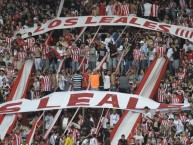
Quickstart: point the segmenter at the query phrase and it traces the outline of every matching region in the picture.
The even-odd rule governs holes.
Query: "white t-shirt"
[[[142,145],[142,144],[144,141],[144,137],[141,135],[136,135],[134,136],[135,140],[140,140],[140,145]]]
[[[173,61],[173,55],[172,57],[173,53],[174,53],[172,48],[169,48],[167,52],[167,57],[171,60],[169,61]]]
[[[90,144],[88,145],[99,145],[97,139],[95,138],[91,138],[90,140]]]
[[[120,117],[118,114],[111,114],[110,117],[110,126],[112,127],[119,121]]]
[[[113,10],[112,6],[108,5],[107,4],[106,11],[107,15],[113,15]]]
[[[155,56],[156,49],[154,47],[152,51],[149,51],[149,60],[153,60]]]
[[[51,124],[52,123],[54,118],[53,117],[52,115],[50,116],[47,115],[45,118],[45,122],[46,122],[45,128],[48,129]]]
[[[59,56],[63,56],[67,53],[66,52],[63,48],[62,50],[58,49],[57,48],[57,52],[61,55]],[[61,59],[58,59],[58,61],[61,61]]]
[[[101,121],[102,123],[103,128],[107,128],[106,123],[107,125],[108,119],[105,117],[103,117]]]
[[[184,43],[183,48],[185,52],[186,53],[189,49],[192,50],[193,50],[193,45],[189,44],[190,45],[185,44]]]
[[[193,119],[188,119],[185,121],[189,123],[189,125],[193,125]]]
[[[84,139],[82,143],[82,145],[89,145],[89,140],[88,139]]]
[[[104,85],[104,89],[110,89],[110,76],[106,75],[105,77],[104,75],[104,81],[103,79]]]
[[[174,123],[176,127],[176,132],[179,133],[183,131],[184,131],[184,125],[183,125],[181,120],[177,119],[179,120],[174,120]]]
[[[55,145],[55,141],[57,137],[54,133],[52,136],[51,134],[50,140],[50,144]]]
[[[152,116],[151,112],[147,112],[146,114],[144,111],[143,116],[144,117],[148,119],[149,117],[151,120]]]
[[[150,16],[151,12],[151,10],[152,4],[148,3],[145,3],[144,6],[144,16]]]

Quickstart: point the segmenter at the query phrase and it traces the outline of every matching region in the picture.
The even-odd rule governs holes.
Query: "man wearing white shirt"
[[[168,119],[173,118],[174,120],[174,116],[171,109],[169,109],[168,112],[167,117],[168,115]]]
[[[186,40],[185,44],[183,45],[183,49],[185,52],[186,53],[189,49],[193,51],[193,46],[189,40]]]
[[[112,1],[110,1],[108,5],[106,7],[106,14],[112,16],[110,15],[114,15],[113,12],[113,8]]]
[[[185,121],[189,123],[189,125],[193,125],[193,119],[191,114],[187,117],[189,118]]]
[[[116,113],[116,110],[113,110],[113,112],[110,116],[110,126],[113,127],[114,127],[114,125],[118,122],[120,118],[119,114]]]
[[[139,140],[140,144],[141,145],[143,144],[144,140],[144,138],[141,134],[140,130],[137,130],[135,137],[134,135],[135,140]]]
[[[167,52],[167,56],[169,59],[169,69],[172,74],[173,72],[173,59],[174,61],[173,56],[173,52],[174,54],[173,49],[174,48],[170,47]]]
[[[99,145],[98,141],[96,137],[96,134],[94,134],[92,138],[91,137],[89,145]]]
[[[147,119],[151,119],[152,117],[152,115],[150,111],[149,112],[149,107],[145,106],[147,107],[144,107],[144,112],[142,116]]]
[[[148,1],[150,0],[147,0],[145,4],[144,2],[144,17],[149,17],[151,13],[152,4]]]
[[[54,118],[53,117],[50,111],[45,117],[45,121],[46,125],[45,124],[45,129],[48,129],[51,124],[52,123]]]
[[[174,118],[174,123],[176,127],[176,133],[180,133],[180,132],[184,131],[184,126],[182,122],[178,117],[178,115],[175,115]]]

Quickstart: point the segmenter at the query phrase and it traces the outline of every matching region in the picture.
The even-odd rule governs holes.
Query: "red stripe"
[[[135,94],[139,94],[147,80],[150,73],[155,65],[157,59],[154,59],[153,61],[147,70],[147,71],[144,76],[135,93]],[[115,134],[124,118],[127,114],[128,113],[130,112],[127,110],[125,111],[124,112],[117,124],[115,126],[111,133],[110,139],[112,142],[112,138],[113,139]],[[137,122],[139,119],[138,117]],[[136,125],[135,123],[134,127]]]
[[[164,76],[165,71],[166,71],[169,60],[170,59],[166,59],[166,60],[162,69],[158,78],[152,91],[149,97],[151,99],[153,99],[154,95],[156,94],[159,87],[159,85],[163,76]],[[135,123],[133,129],[132,127],[132,131],[127,139],[129,142],[131,140],[132,136],[132,134],[131,134],[136,127],[137,125],[141,120],[142,116],[140,115]]]

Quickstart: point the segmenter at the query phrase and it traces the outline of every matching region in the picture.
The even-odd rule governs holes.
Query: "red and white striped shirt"
[[[184,144],[185,145],[189,144],[188,143],[188,138],[187,137],[183,137],[180,139],[180,143]]]
[[[51,81],[50,76],[43,76],[41,80],[42,86],[41,84],[42,90],[43,91],[50,91],[51,89]]]
[[[43,45],[40,47],[42,50],[42,59],[47,59],[48,58],[48,54],[50,49],[49,50],[49,45]]]
[[[5,37],[4,40],[8,45],[10,47],[11,47],[12,39],[13,38]]]
[[[24,46],[23,44],[24,52],[25,50],[26,52],[28,47],[26,43]]]
[[[17,51],[17,56],[19,60],[19,61],[24,62],[27,56],[26,52],[20,51],[18,53]]]
[[[72,56],[71,54],[72,60],[73,61],[78,61],[80,56],[80,49],[78,48],[74,49],[71,50]]]
[[[29,48],[33,47],[33,46],[35,42],[35,38],[31,37],[26,39],[27,47]]]
[[[164,97],[165,89],[161,88],[161,90],[159,87],[158,92],[158,102],[163,103],[164,101]]]
[[[162,125],[165,127],[169,126],[168,125],[168,120],[162,120],[161,122],[161,126]]]
[[[173,98],[172,99],[172,104],[176,104],[180,103],[180,102],[179,98],[175,97]]]
[[[22,138],[20,134],[14,134],[13,139],[13,145],[21,145],[21,142]]]
[[[146,123],[142,123],[142,125],[143,133],[146,134],[148,133],[150,124],[147,122]]]
[[[30,47],[30,51],[34,53],[36,49],[35,47]]]
[[[158,13],[159,6],[155,4],[153,4],[151,10],[151,16],[153,17],[157,17]]]
[[[121,5],[123,5],[119,2],[115,4],[114,3],[113,10],[114,15],[120,15],[121,13]]]
[[[138,61],[140,57],[141,54],[140,49],[135,49],[133,50],[134,60],[137,61]]]
[[[121,5],[121,15],[124,16],[128,16],[130,12],[130,9],[129,4],[124,4],[126,5]]]
[[[166,51],[166,45],[165,45],[161,47],[159,45],[156,49],[157,55],[159,57],[163,57],[165,55]]]

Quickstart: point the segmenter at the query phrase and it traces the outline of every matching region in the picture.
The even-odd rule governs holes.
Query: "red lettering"
[[[61,106],[47,106],[48,102],[49,102],[49,98],[42,98],[40,101],[39,105],[37,109],[51,108],[57,108]]]
[[[146,21],[143,26],[148,28],[155,29],[157,24],[157,23],[152,22],[148,21]]]
[[[180,36],[183,36],[184,30],[181,30]]]
[[[93,99],[93,95],[95,94],[91,93],[81,93],[77,94],[71,94],[69,101],[67,106],[81,106],[79,105],[84,106],[89,106],[89,102],[92,97]]]
[[[17,112],[22,108],[19,107],[22,103],[23,102],[18,102],[16,103],[10,103],[5,105],[1,107],[0,108],[0,113],[4,113],[13,112]],[[19,105],[19,106],[18,106],[18,105]]]
[[[113,23],[127,23],[128,18],[126,17],[122,17],[120,18]]]
[[[98,22],[96,21],[92,21],[92,18],[94,17],[87,17],[87,19],[85,23],[86,24],[96,24]]]
[[[190,31],[186,31],[185,37],[188,38],[188,35]]]
[[[61,24],[61,20],[55,20],[51,22],[48,26],[48,28],[51,28],[59,26]]]
[[[114,17],[102,17],[100,21],[98,22],[101,23],[111,23],[111,22]]]
[[[170,32],[169,29],[170,28],[172,27],[170,25],[166,25],[163,24],[159,25],[160,30],[159,28],[158,31],[165,32],[165,33],[169,33]]]
[[[175,33],[177,36],[180,29],[178,27]]]
[[[116,108],[120,108],[119,105],[117,97],[117,95],[113,94],[106,94],[106,96],[99,102],[97,106],[101,106],[105,104],[112,104],[112,106]]]
[[[41,26],[37,27],[35,31],[32,33],[35,33],[40,32],[44,30],[44,29],[43,27],[42,29]]]
[[[134,25],[141,25],[137,23],[136,24],[137,19],[138,18],[132,18],[129,23],[130,23]]]
[[[193,35],[193,32],[191,32],[189,39],[192,39]]]
[[[66,19],[65,22],[66,23],[68,23],[63,25],[65,26],[71,26],[77,24],[78,18],[68,18],[70,19]]]
[[[128,104],[127,105],[127,109],[135,109],[136,107],[137,101],[138,103],[138,98],[134,98],[132,96],[129,100]]]

